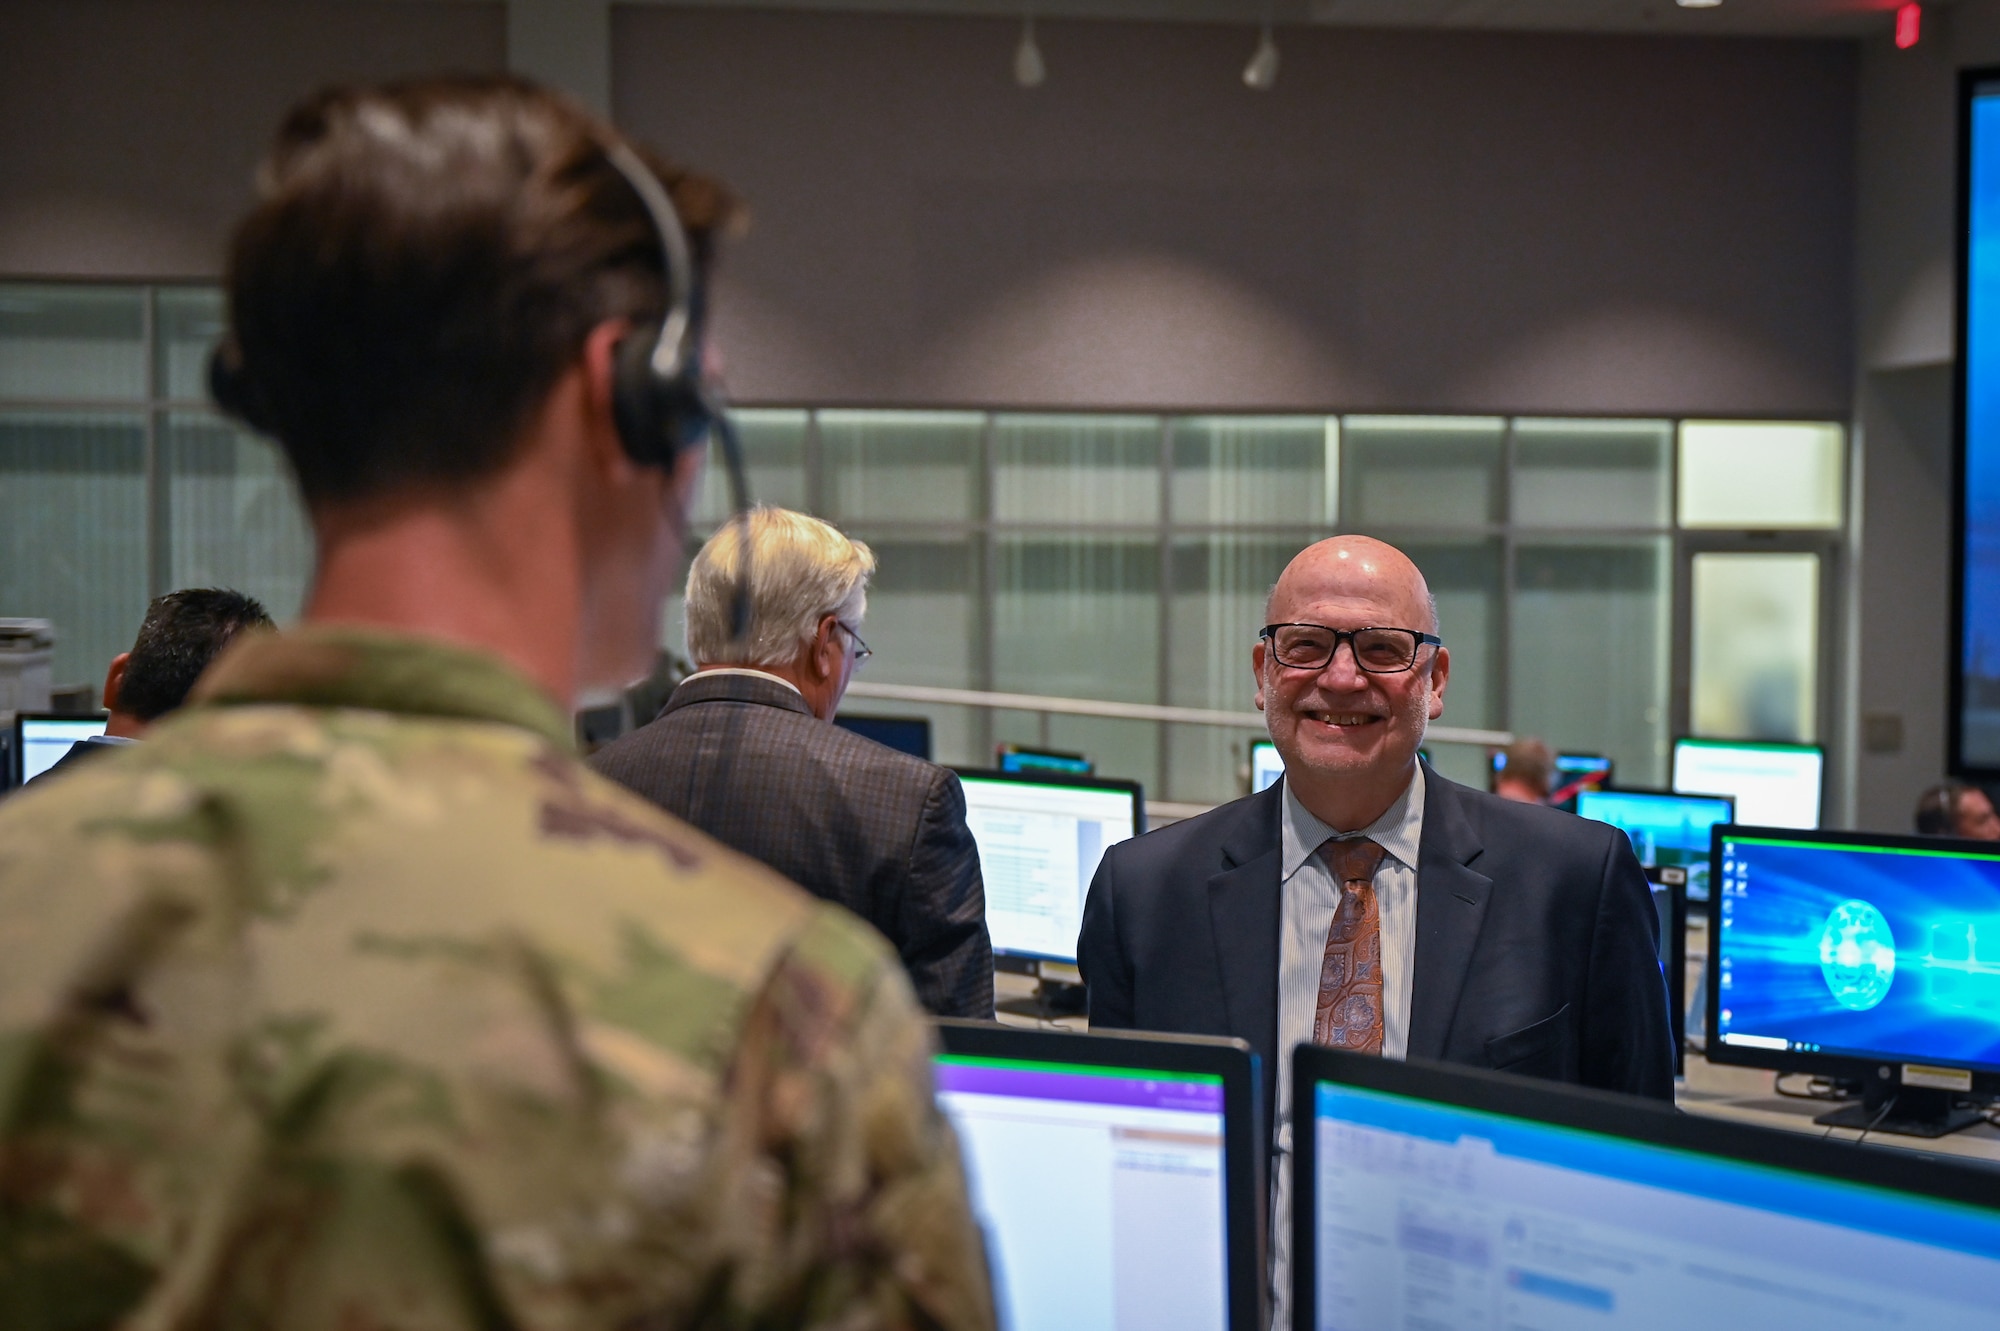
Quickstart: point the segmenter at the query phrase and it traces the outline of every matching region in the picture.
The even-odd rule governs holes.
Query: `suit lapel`
[[[1246,816],[1222,842],[1224,869],[1207,880],[1209,913],[1227,1029],[1275,1058],[1281,911],[1280,871],[1282,859],[1278,812],[1282,788],[1275,786],[1247,804]]]
[[[1425,766],[1426,800],[1419,850],[1415,948],[1407,1056],[1435,1060],[1442,1058],[1490,895],[1492,880],[1470,866],[1483,853],[1483,844],[1466,813],[1458,789]]]

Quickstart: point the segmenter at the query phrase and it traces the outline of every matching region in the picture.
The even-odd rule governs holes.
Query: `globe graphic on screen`
[[[1848,1010],[1865,1011],[1879,1005],[1890,989],[1896,962],[1893,937],[1884,914],[1868,902],[1850,899],[1839,904],[1829,914],[1819,937],[1818,950],[1823,977],[1835,1001]]]

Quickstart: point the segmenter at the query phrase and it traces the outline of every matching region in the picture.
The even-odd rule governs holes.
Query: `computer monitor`
[[[985,1233],[1001,1327],[1010,1331],[1069,1331],[1073,1328],[1184,1328],[1188,1331],[1263,1331],[1264,1124],[1257,1059],[1243,1041],[1136,1034],[1110,1036],[943,1021],[935,1067],[939,1105],[956,1130],[976,1215]]]
[[[1825,753],[1814,745],[1720,741],[1685,738],[1674,742],[1671,785],[1675,792],[1732,796],[1736,802],[1736,817],[1745,824],[1807,829],[1819,826]]]
[[[1283,763],[1273,743],[1267,740],[1257,740],[1252,743],[1250,751],[1251,789],[1253,793],[1262,791],[1277,783],[1284,773]]]
[[[1571,809],[1579,793],[1585,790],[1598,789],[1613,779],[1614,763],[1606,755],[1574,753],[1557,753],[1556,758],[1555,786],[1551,793],[1551,803]]]
[[[1580,792],[1576,812],[1583,817],[1611,824],[1626,834],[1641,865],[1656,882],[1661,881],[1661,870],[1676,870],[1685,876],[1688,899],[1699,903],[1709,900],[1710,829],[1717,824],[1735,821],[1734,800],[1725,796],[1692,795],[1643,790],[1607,788]]]
[[[1066,752],[1028,748],[1011,744],[1003,744],[997,750],[997,768],[1006,772],[1047,772],[1075,776],[1088,776],[1094,773],[1094,763],[1084,755]]]
[[[2000,1095],[2000,845],[1926,838],[1721,826],[1713,830],[1707,1056],[1712,1062],[1816,1073],[1860,1082],[1864,1101],[1819,1121],[1931,1137],[1978,1121],[1976,1110],[1954,1103],[1956,1097]]]
[[[1549,802],[1571,809],[1578,792],[1585,789],[1596,789],[1610,782],[1614,768],[1612,760],[1605,755],[1565,752],[1554,755],[1553,784],[1548,793]],[[1489,791],[1507,767],[1506,750],[1494,750],[1490,755]]]
[[[1036,961],[1075,963],[1085,895],[1106,848],[1140,833],[1144,829],[1141,787],[1136,782],[957,768],[965,794],[968,825],[979,848],[989,933],[997,963],[1011,970]]]
[[[15,784],[23,784],[51,768],[66,755],[75,743],[104,733],[108,720],[104,715],[84,716],[21,712],[16,714],[14,728]]]
[[[838,713],[833,723],[851,732],[891,748],[929,761],[932,755],[931,727],[928,718],[862,715]]]
[[[2000,1273],[2000,1191],[1984,1170],[1679,1112],[1666,1105],[1484,1071],[1409,1063],[1301,1045],[1295,1066],[1295,1149],[1292,1325],[1297,1331],[1405,1327],[1609,1328],[1903,1326],[1962,1331],[1992,1327]]]

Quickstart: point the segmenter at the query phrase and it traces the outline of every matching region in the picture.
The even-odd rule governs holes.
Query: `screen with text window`
[[[1640,1331],[1908,1327],[1937,1331],[1994,1327],[2000,1279],[2000,1217],[1972,1207],[1806,1173],[1323,1081],[1315,1087],[1314,1318],[1321,1331],[1412,1331],[1444,1327],[1545,1331],[1612,1326]]]
[[[1136,834],[1134,800],[1129,791],[1068,784],[994,780],[961,773],[967,805],[967,822],[979,849],[990,939],[996,952],[1075,961],[1085,894],[1107,847]]]
[[[958,1134],[977,1217],[986,1236],[1003,1331],[1220,1331],[1228,1325],[1223,1082],[1219,1076],[941,1055],[935,1065],[939,1102]]]
[[[1681,740],[1674,747],[1671,782],[1675,792],[1734,797],[1736,822],[1749,825],[1810,829],[1819,827],[1824,756],[1816,747]]]
[[[64,757],[75,743],[102,734],[107,726],[106,717],[89,718],[22,718],[20,722],[21,764],[21,781],[30,780],[52,767]]]

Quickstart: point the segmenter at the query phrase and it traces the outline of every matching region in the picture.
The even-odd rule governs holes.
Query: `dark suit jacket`
[[[1666,986],[1657,956],[1657,912],[1627,838],[1611,827],[1544,807],[1513,803],[1445,780],[1425,766],[1408,1055],[1671,1099],[1674,1062]],[[1092,1025],[1241,1037],[1258,1050],[1265,1068],[1267,1101],[1275,1078],[1277,1032],[1281,910],[1280,785],[1108,849],[1088,895],[1079,946]]]
[[[957,776],[947,769],[895,751],[815,718],[797,693],[779,682],[745,675],[697,674],[678,686],[657,719],[591,755],[589,766],[825,899],[839,903],[873,924],[897,948],[923,1005],[937,1015],[989,1018],[993,1015],[993,971],[978,850],[966,822],[964,796]]]
[[[66,771],[74,770],[77,766],[116,751],[124,744],[99,740],[86,739],[74,742],[61,758],[24,784],[33,784]]]

